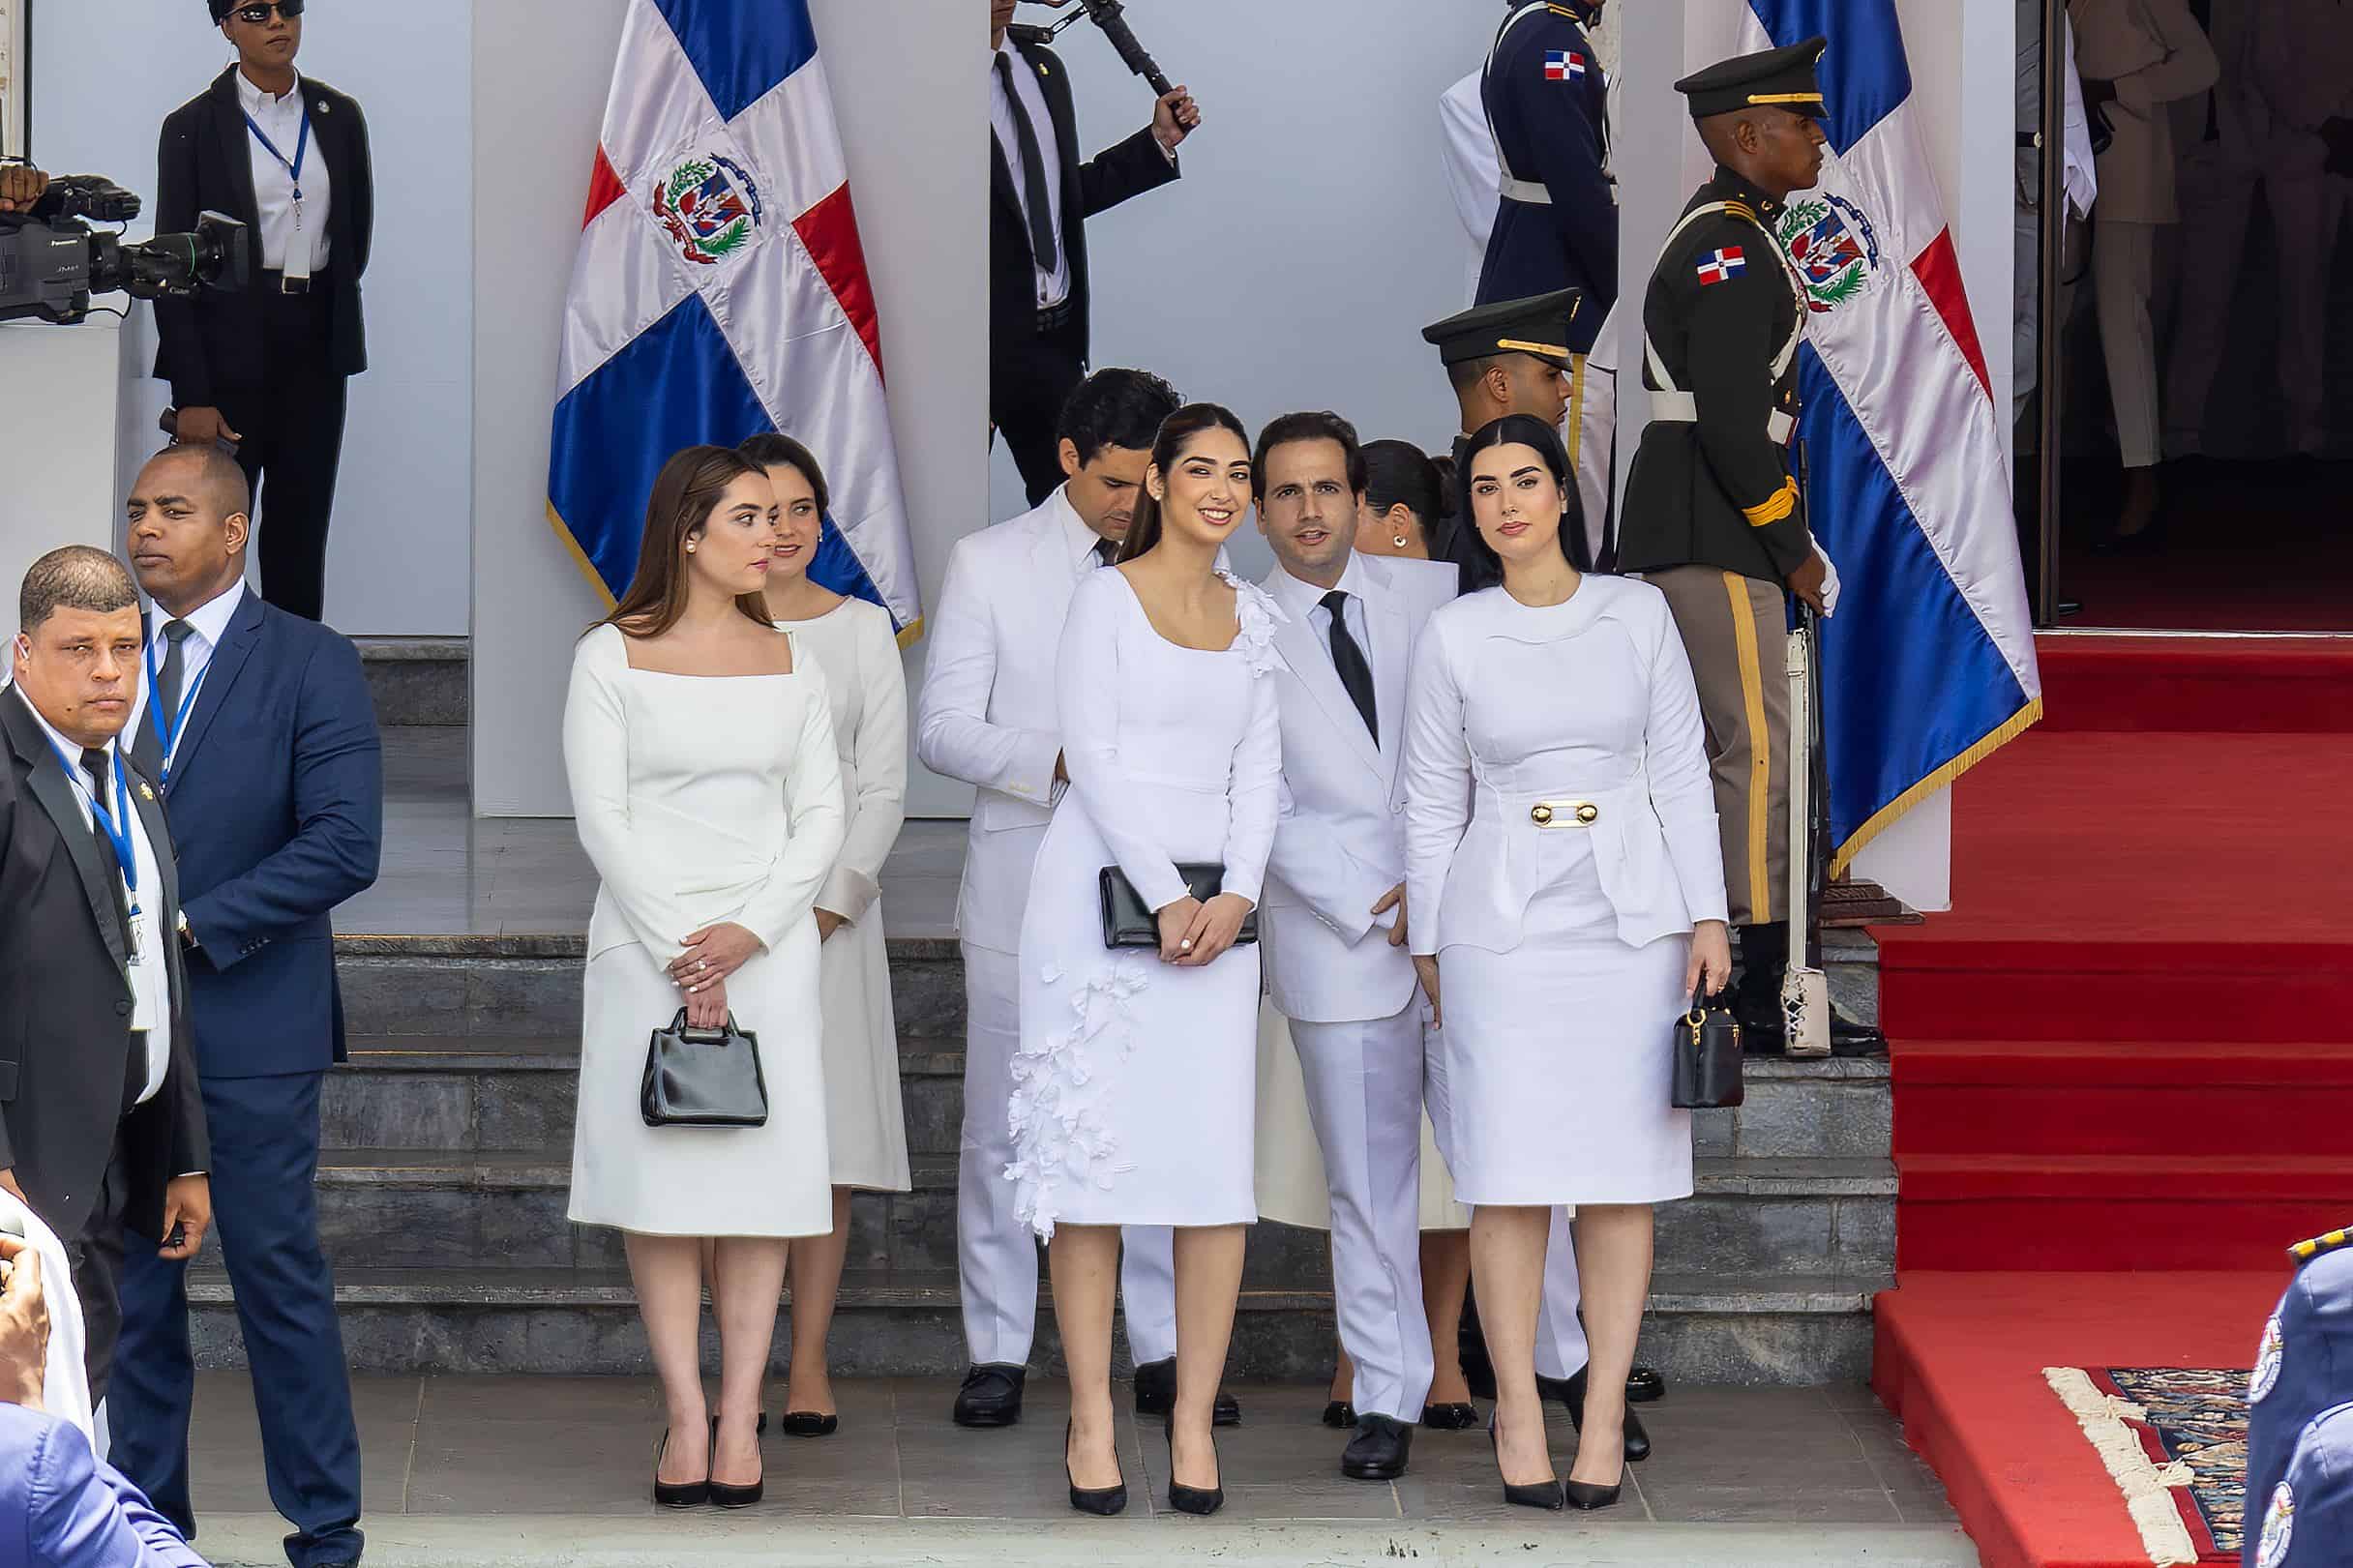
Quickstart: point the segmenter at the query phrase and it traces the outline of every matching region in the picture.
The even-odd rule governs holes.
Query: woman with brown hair
[[[789,1238],[828,1233],[832,1215],[819,1039],[819,938],[812,906],[843,843],[841,784],[824,678],[771,623],[763,595],[777,532],[775,494],[759,464],[725,448],[686,448],[667,461],[653,487],[635,578],[614,609],[577,648],[564,720],[564,752],[580,836],[602,880],[589,930],[570,1220],[620,1228],[670,1418],[656,1460],[654,1497],[663,1504],[744,1506],[762,1494],[757,1427]],[[651,1030],[669,1025],[681,1007],[690,1027],[734,1024],[757,1040],[768,1113],[759,1127],[647,1126],[639,1097]],[[707,1412],[699,1353],[705,1239],[713,1240],[709,1285],[723,1350],[719,1411]]]

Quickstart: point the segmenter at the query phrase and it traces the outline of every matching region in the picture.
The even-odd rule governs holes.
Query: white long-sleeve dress
[[[864,600],[849,599],[814,619],[777,623],[825,675],[848,818],[842,847],[814,905],[848,922],[820,944],[819,962],[828,1152],[834,1185],[903,1192],[911,1186],[879,876],[903,825],[908,749],[907,697],[902,661],[888,611]]]
[[[1524,606],[1499,586],[1455,600],[1431,615],[1410,681],[1404,764],[1408,795],[1408,893],[1413,951],[1438,957],[1450,1128],[1439,1129],[1464,1204],[1642,1203],[1685,1197],[1693,1190],[1690,1117],[1670,1106],[1672,1027],[1688,1003],[1682,989],[1694,922],[1725,919],[1726,897],[1701,715],[1684,648],[1659,591],[1634,579],[1588,576],[1561,606]]]
[[[1229,649],[1206,652],[1171,643],[1154,630],[1125,575],[1114,568],[1091,574],[1074,593],[1057,661],[1057,715],[1069,782],[1038,852],[1020,941],[1021,1032],[1010,1114],[1017,1214],[1044,1236],[1057,1224],[1209,1226],[1254,1222],[1253,1109],[1261,971],[1257,946],[1238,944],[1203,968],[1163,964],[1155,950],[1105,948],[1099,874],[1116,862],[1150,909],[1184,896],[1176,863],[1221,863],[1224,890],[1258,902],[1274,828],[1281,755],[1270,640],[1282,614],[1261,589],[1236,579],[1237,633]]]
[[[589,928],[570,1220],[658,1235],[786,1237],[825,1233],[833,1227],[819,1026],[819,944],[811,908],[843,842],[842,787],[824,676],[796,644],[791,674],[700,678],[631,668],[623,634],[608,625],[584,636],[576,653],[564,719],[564,752],[580,836],[602,880]],[[770,1113],[760,1128],[646,1127],[640,1111],[640,1086],[651,1031],[675,1018],[682,996],[665,973],[688,932],[731,920],[765,944],[726,982],[735,1022],[758,1039]]]

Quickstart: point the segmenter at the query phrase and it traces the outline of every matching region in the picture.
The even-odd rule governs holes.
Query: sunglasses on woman
[[[275,3],[257,3],[239,6],[231,14],[249,25],[265,25],[271,20],[273,13],[280,16],[290,20],[299,17],[305,10],[305,0],[275,0]]]

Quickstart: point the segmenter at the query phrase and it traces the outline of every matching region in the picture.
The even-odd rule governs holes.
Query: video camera
[[[89,222],[127,222],[141,212],[140,197],[102,176],[78,175],[54,179],[28,214],[0,214],[0,322],[31,316],[61,325],[76,322],[88,315],[91,295],[120,290],[141,299],[193,295],[205,286],[237,290],[248,283],[250,249],[246,224],[214,211],[200,215],[194,233],[159,235],[142,243],[123,244],[116,235],[93,230]]]

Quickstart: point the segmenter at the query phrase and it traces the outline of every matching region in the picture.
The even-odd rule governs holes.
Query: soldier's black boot
[[[1747,925],[1738,928],[1742,970],[1732,989],[1730,1006],[1741,1028],[1742,1049],[1745,1053],[1777,1054],[1784,1052],[1787,1035],[1779,998],[1788,961],[1788,930],[1784,924]]]

